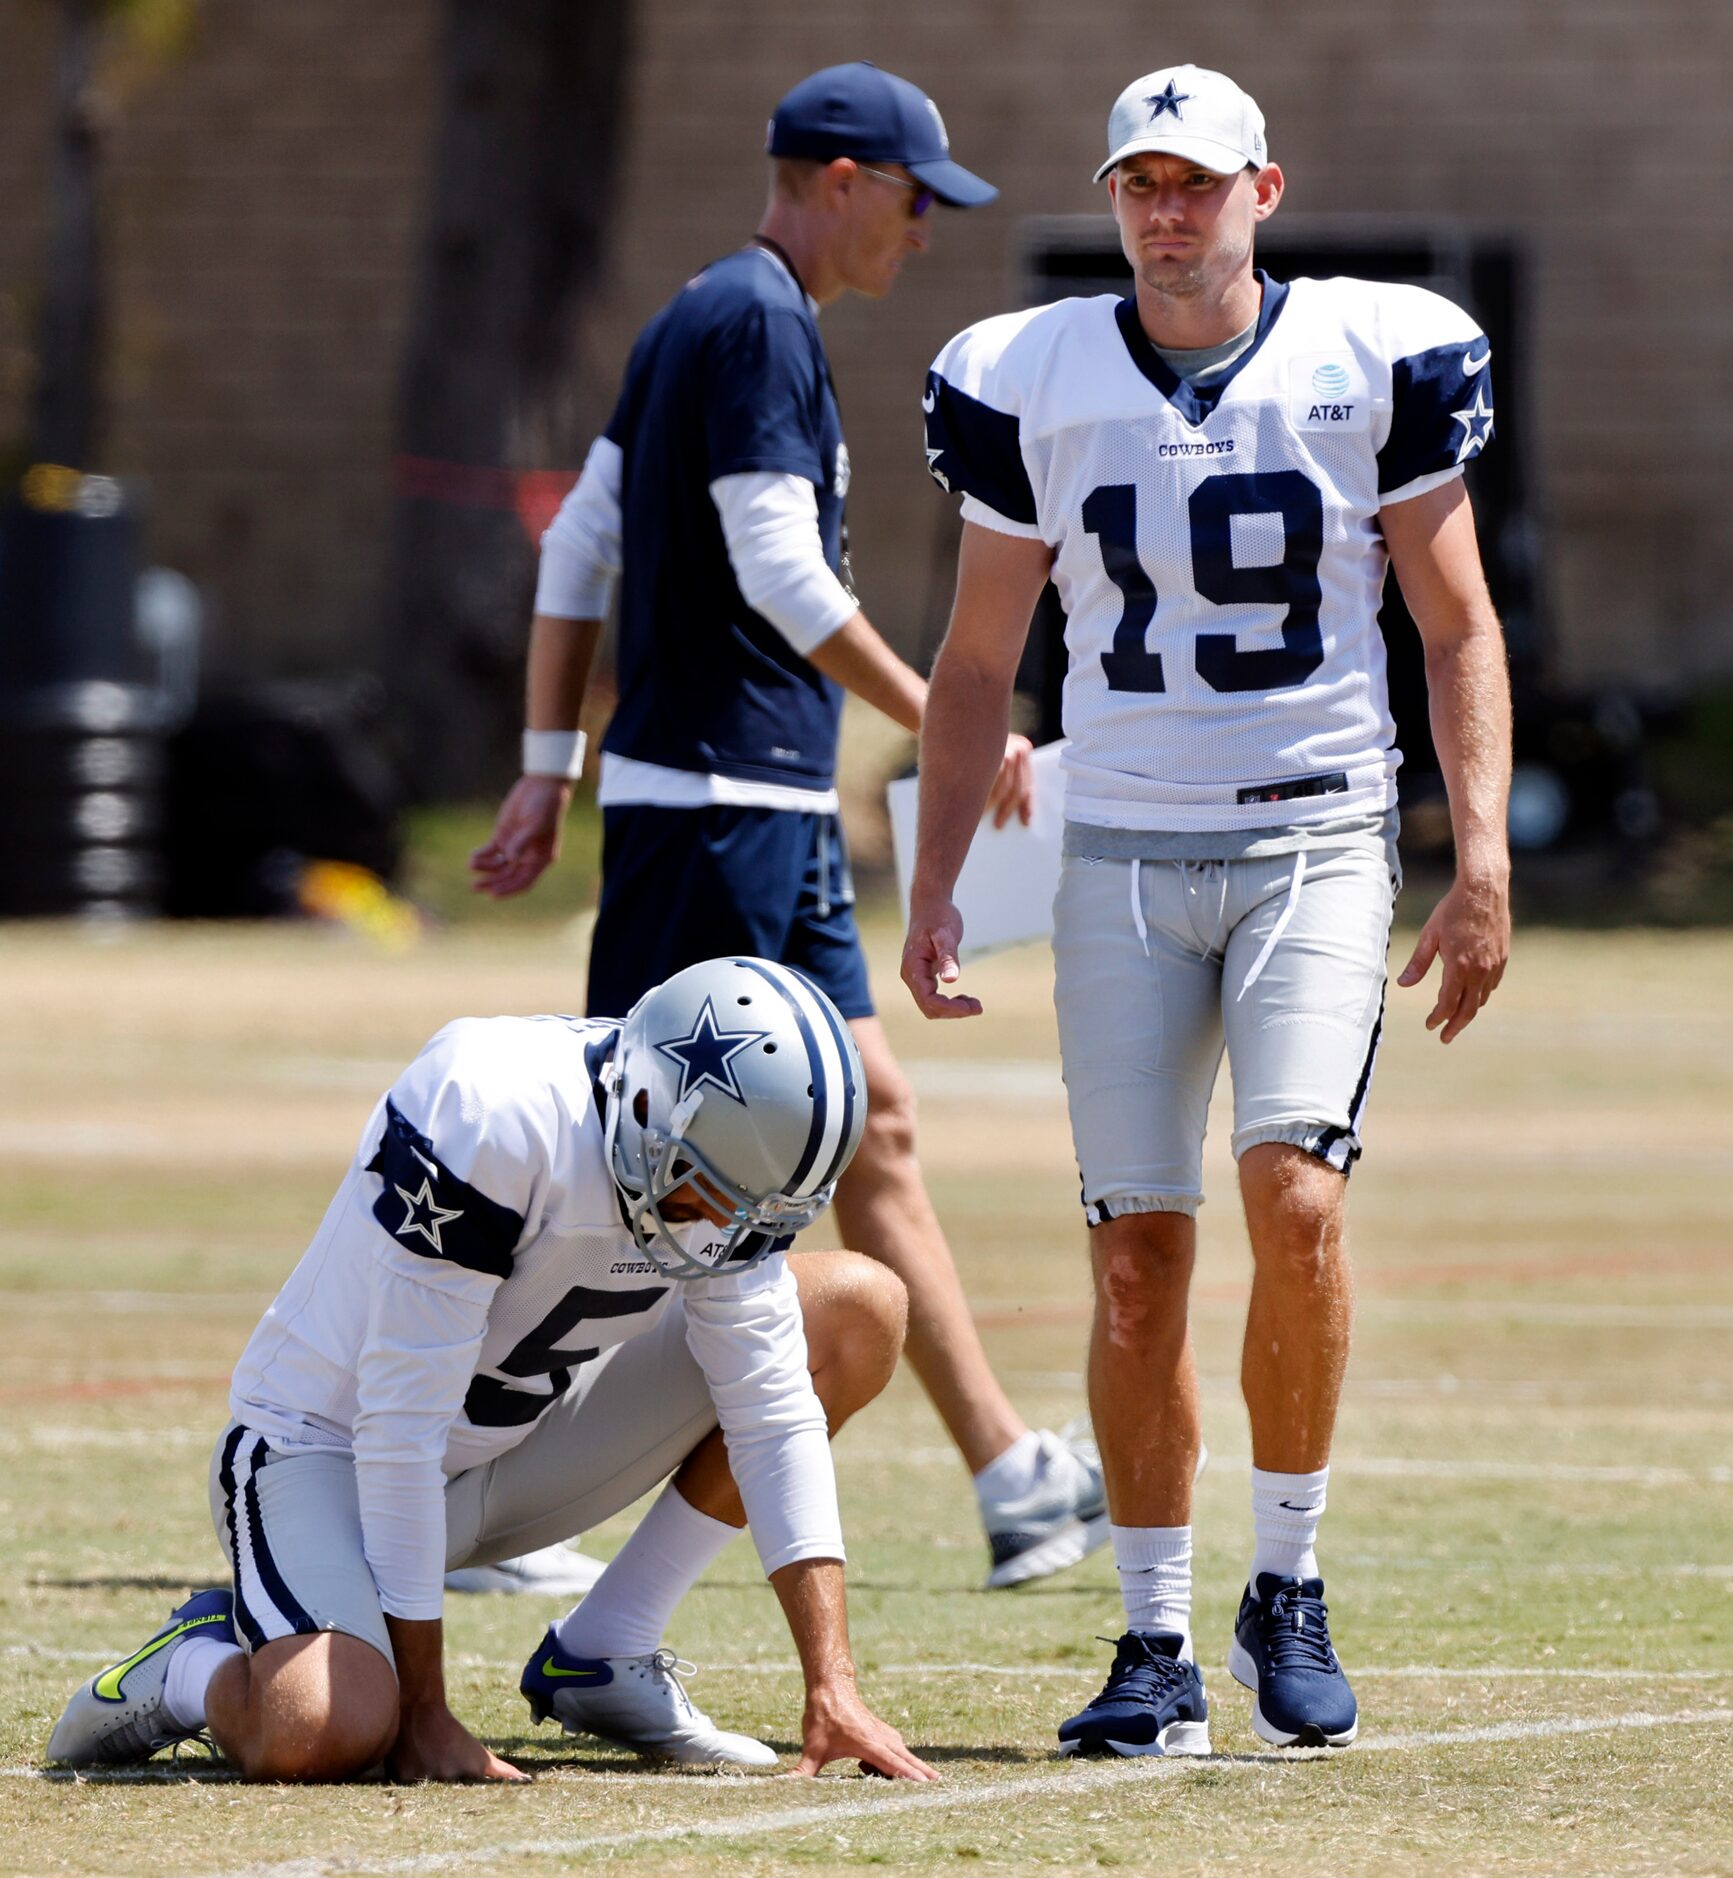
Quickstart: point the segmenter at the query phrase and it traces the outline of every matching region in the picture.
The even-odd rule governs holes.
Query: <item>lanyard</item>
[[[843,496],[839,528],[839,554],[838,579],[852,600],[859,601],[853,578],[847,514],[847,496]],[[786,270],[805,299],[809,299],[799,273],[787,251],[772,238],[757,232],[752,238],[752,244],[775,258]],[[821,339],[820,352],[826,387],[837,410],[840,429],[841,424],[840,403],[829,364],[828,355]]]

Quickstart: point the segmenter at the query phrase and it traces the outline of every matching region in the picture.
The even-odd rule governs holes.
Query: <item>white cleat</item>
[[[560,1648],[551,1628],[525,1670],[520,1686],[536,1722],[555,1718],[569,1735],[587,1734],[631,1749],[647,1757],[695,1767],[772,1768],[778,1759],[771,1747],[748,1736],[721,1730],[692,1702],[680,1678],[697,1671],[664,1648],[643,1656],[586,1659],[573,1657]]]
[[[516,1558],[485,1565],[462,1568],[447,1573],[444,1580],[447,1592],[473,1593],[536,1594],[577,1601],[589,1592],[605,1570],[605,1562],[591,1558],[563,1542]]]
[[[100,1672],[73,1695],[47,1746],[48,1762],[78,1768],[144,1761],[160,1749],[193,1738],[201,1731],[178,1725],[166,1709],[165,1694],[169,1661],[181,1644],[194,1636],[211,1636],[235,1644],[232,1592],[215,1588],[198,1594],[173,1611],[168,1624],[132,1655]]]
[[[1087,1434],[1068,1429],[1064,1435],[1038,1430],[1040,1453],[1035,1482],[1028,1493],[1016,1499],[985,1503],[981,1510],[991,1555],[987,1589],[1005,1588],[1047,1576],[1082,1560],[1110,1537],[1099,1456]]]

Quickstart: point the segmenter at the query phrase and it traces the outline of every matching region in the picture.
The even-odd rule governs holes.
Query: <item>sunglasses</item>
[[[933,190],[924,185],[857,162],[856,168],[861,173],[911,193],[912,199],[909,205],[910,219],[920,219],[927,215],[938,199]]]

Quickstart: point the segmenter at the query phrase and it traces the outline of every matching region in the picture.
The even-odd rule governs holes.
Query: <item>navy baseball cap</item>
[[[956,207],[978,206],[996,199],[997,189],[950,159],[947,133],[937,107],[917,86],[864,61],[828,67],[799,82],[775,107],[767,132],[767,153],[773,157],[808,158],[829,161],[840,157],[901,164],[943,203]]]

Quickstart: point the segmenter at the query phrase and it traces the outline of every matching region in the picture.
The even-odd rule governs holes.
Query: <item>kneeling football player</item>
[[[379,1103],[318,1233],[243,1352],[211,1466],[211,1507],[234,1587],[200,1592],[141,1648],[79,1688],[53,1734],[48,1758],[75,1767],[132,1762],[205,1729],[229,1760],[257,1780],[338,1779],[383,1763],[399,1779],[519,1779],[447,1707],[442,1674],[442,1574],[577,1536],[673,1476],[595,1589],[535,1647],[520,1682],[534,1716],[683,1762],[771,1766],[764,1744],[718,1730],[688,1699],[661,1631],[685,1591],[744,1522],[782,1604],[807,1678],[800,1773],[846,1756],[891,1776],[935,1778],[857,1694],[847,1639],[840,1525],[827,1435],[883,1388],[899,1354],[907,1303],[886,1268],[844,1251],[784,1260],[787,1240],[819,1215],[861,1138],[867,1090],[849,1029],[825,996],[789,967],[736,957],[693,966],[646,995],[622,1023],[561,1017],[462,1019],[441,1030]]]

